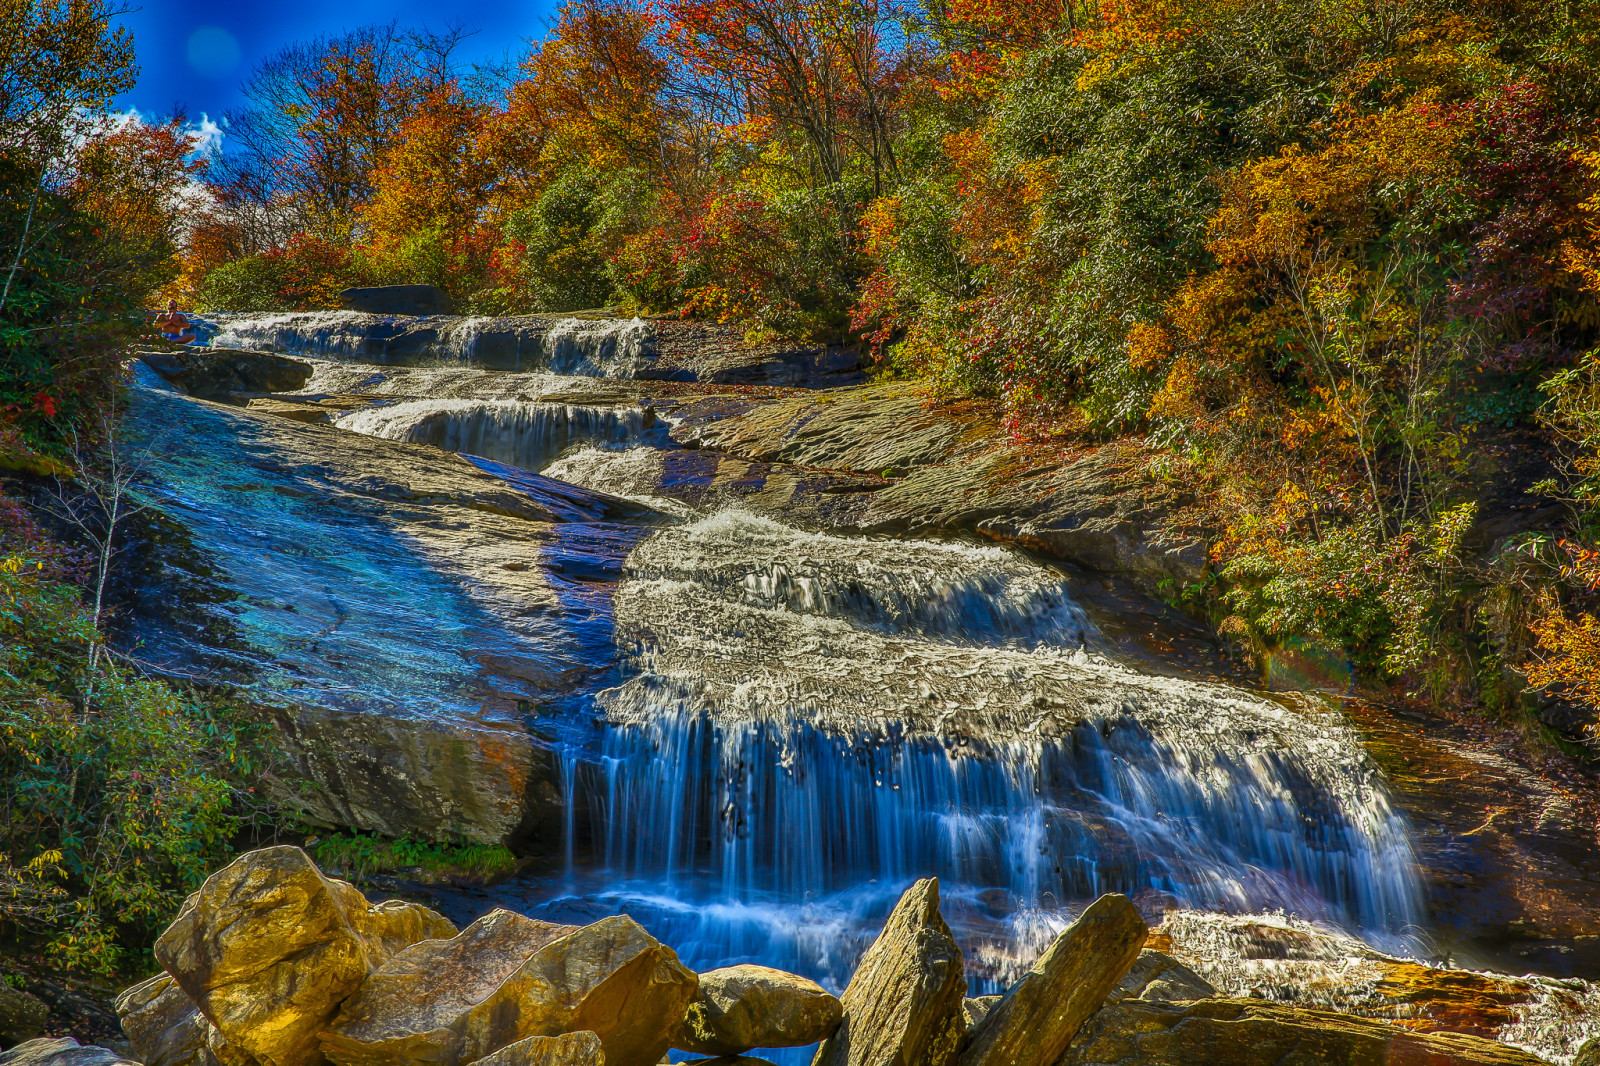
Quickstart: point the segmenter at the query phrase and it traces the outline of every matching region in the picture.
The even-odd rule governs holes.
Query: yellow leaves
[[[1143,322],[1135,322],[1130,326],[1126,344],[1131,365],[1138,371],[1150,371],[1164,365],[1172,358],[1174,351],[1174,338],[1170,330],[1165,327]]]
[[[1580,613],[1576,619],[1569,619],[1558,607],[1552,606],[1545,616],[1530,625],[1541,654],[1528,664],[1528,681],[1533,688],[1552,688],[1562,695],[1592,705],[1600,705],[1600,621],[1588,612]]]
[[[1566,239],[1561,246],[1561,261],[1563,266],[1580,280],[1581,286],[1590,293],[1600,295],[1600,190],[1578,206],[1578,213],[1582,223],[1582,236]],[[1574,158],[1586,168],[1595,187],[1600,188],[1600,149],[1575,151]]]

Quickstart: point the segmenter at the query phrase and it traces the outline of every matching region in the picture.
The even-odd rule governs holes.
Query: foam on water
[[[425,444],[538,471],[578,443],[634,441],[647,438],[653,422],[646,410],[637,406],[581,405],[493,400],[422,400],[359,410],[340,416],[336,424],[341,428],[366,435]]]

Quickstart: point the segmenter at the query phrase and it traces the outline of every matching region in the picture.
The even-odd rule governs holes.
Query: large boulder
[[[419,284],[345,288],[340,293],[340,307],[346,310],[383,315],[447,315],[451,313],[451,302],[447,293],[435,286]]]
[[[538,1036],[524,1038],[476,1062],[473,1066],[603,1066],[606,1060],[601,1042],[597,1034],[589,1031],[579,1031],[552,1037]]]
[[[940,912],[938,879],[916,881],[902,896],[877,939],[866,950],[842,998],[843,1016],[839,1029],[820,1047],[812,1066],[942,1066],[955,1060],[965,1034],[963,1003],[966,987],[963,956]]]
[[[155,955],[180,989],[217,1029],[225,1042],[269,1066],[313,1066],[323,1060],[317,1039],[341,1004],[394,951],[416,939],[452,937],[455,928],[440,915],[411,903],[373,908],[350,884],[324,877],[300,848],[281,846],[248,853],[206,880],[155,944]]]
[[[843,1009],[839,1000],[813,981],[783,971],[755,965],[738,965],[700,974],[698,993],[670,1042],[673,1048],[709,1055],[736,1055],[755,1048],[803,1047],[828,1038],[839,1025]]]
[[[0,1054],[0,1066],[141,1066],[108,1049],[95,1046],[80,1046],[78,1041],[69,1037],[32,1039]]]
[[[1107,995],[1135,963],[1148,933],[1147,925],[1127,897],[1108,893],[1094,902],[1054,942],[1033,966],[974,1029],[960,1058],[961,1066],[1053,1066],[1084,1021],[1102,1005]]]
[[[1421,1034],[1384,1022],[1319,1010],[1251,1000],[1215,999],[1173,1003],[1126,999],[1105,1004],[1082,1028],[1058,1066],[1364,1066],[1387,1064],[1413,1066],[1543,1066],[1543,1061],[1527,1053],[1490,1040],[1455,1034]]]
[[[190,395],[223,402],[241,404],[249,397],[266,393],[294,392],[304,387],[313,373],[313,365],[305,361],[272,353],[224,348],[203,349],[194,348],[176,352],[140,352],[140,359],[165,379]]]
[[[0,980],[0,1047],[8,1047],[32,1039],[41,1031],[49,1012],[47,1005],[41,1000]]]
[[[610,1066],[655,1066],[668,1047],[668,1038],[696,994],[697,976],[631,919],[621,915],[578,928],[534,921],[505,911],[495,911],[449,941],[422,943],[397,955],[370,978],[344,1006],[322,1042],[328,1057],[340,1066],[395,1066],[407,1063],[454,1066],[473,1062],[522,1039],[585,1030],[597,1033]]]

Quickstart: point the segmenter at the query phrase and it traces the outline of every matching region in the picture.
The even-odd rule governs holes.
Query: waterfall
[[[1236,912],[1278,909],[1398,943],[1423,920],[1408,831],[1356,737],[1335,714],[1205,683],[1137,674],[1097,654],[1099,639],[1059,576],[1012,549],[946,542],[882,541],[805,532],[736,511],[660,531],[631,552],[615,598],[616,636],[630,675],[595,698],[602,728],[563,755],[578,856],[552,915],[581,901],[634,914],[701,966],[748,960],[791,968],[841,988],[863,944],[910,879],[937,874],[978,990],[1002,988],[1081,907],[1103,891],[1122,891],[1157,910],[1164,904]]]
[[[341,311],[198,315],[195,326],[213,347],[265,351],[379,365],[459,364],[500,371],[549,370],[560,374],[632,379],[649,365],[650,326],[642,319],[597,319],[530,317],[504,318],[440,316],[416,318]]]
[[[339,427],[372,436],[427,444],[447,450],[479,456],[537,472],[577,443],[634,442],[647,438],[655,422],[646,408],[510,401],[434,400],[409,402],[360,410],[338,418]]]

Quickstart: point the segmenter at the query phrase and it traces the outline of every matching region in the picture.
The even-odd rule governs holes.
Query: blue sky
[[[416,0],[281,0],[242,3],[190,0],[143,0],[141,8],[119,20],[134,32],[141,70],[138,85],[118,102],[121,108],[135,108],[148,118],[160,119],[182,104],[196,122],[204,114],[214,120],[243,103],[238,89],[253,65],[294,41],[392,20],[439,29],[456,22],[479,32],[464,42],[458,54],[468,61],[498,60],[508,52],[519,54],[526,39],[542,36],[559,0],[479,0],[473,4]]]

